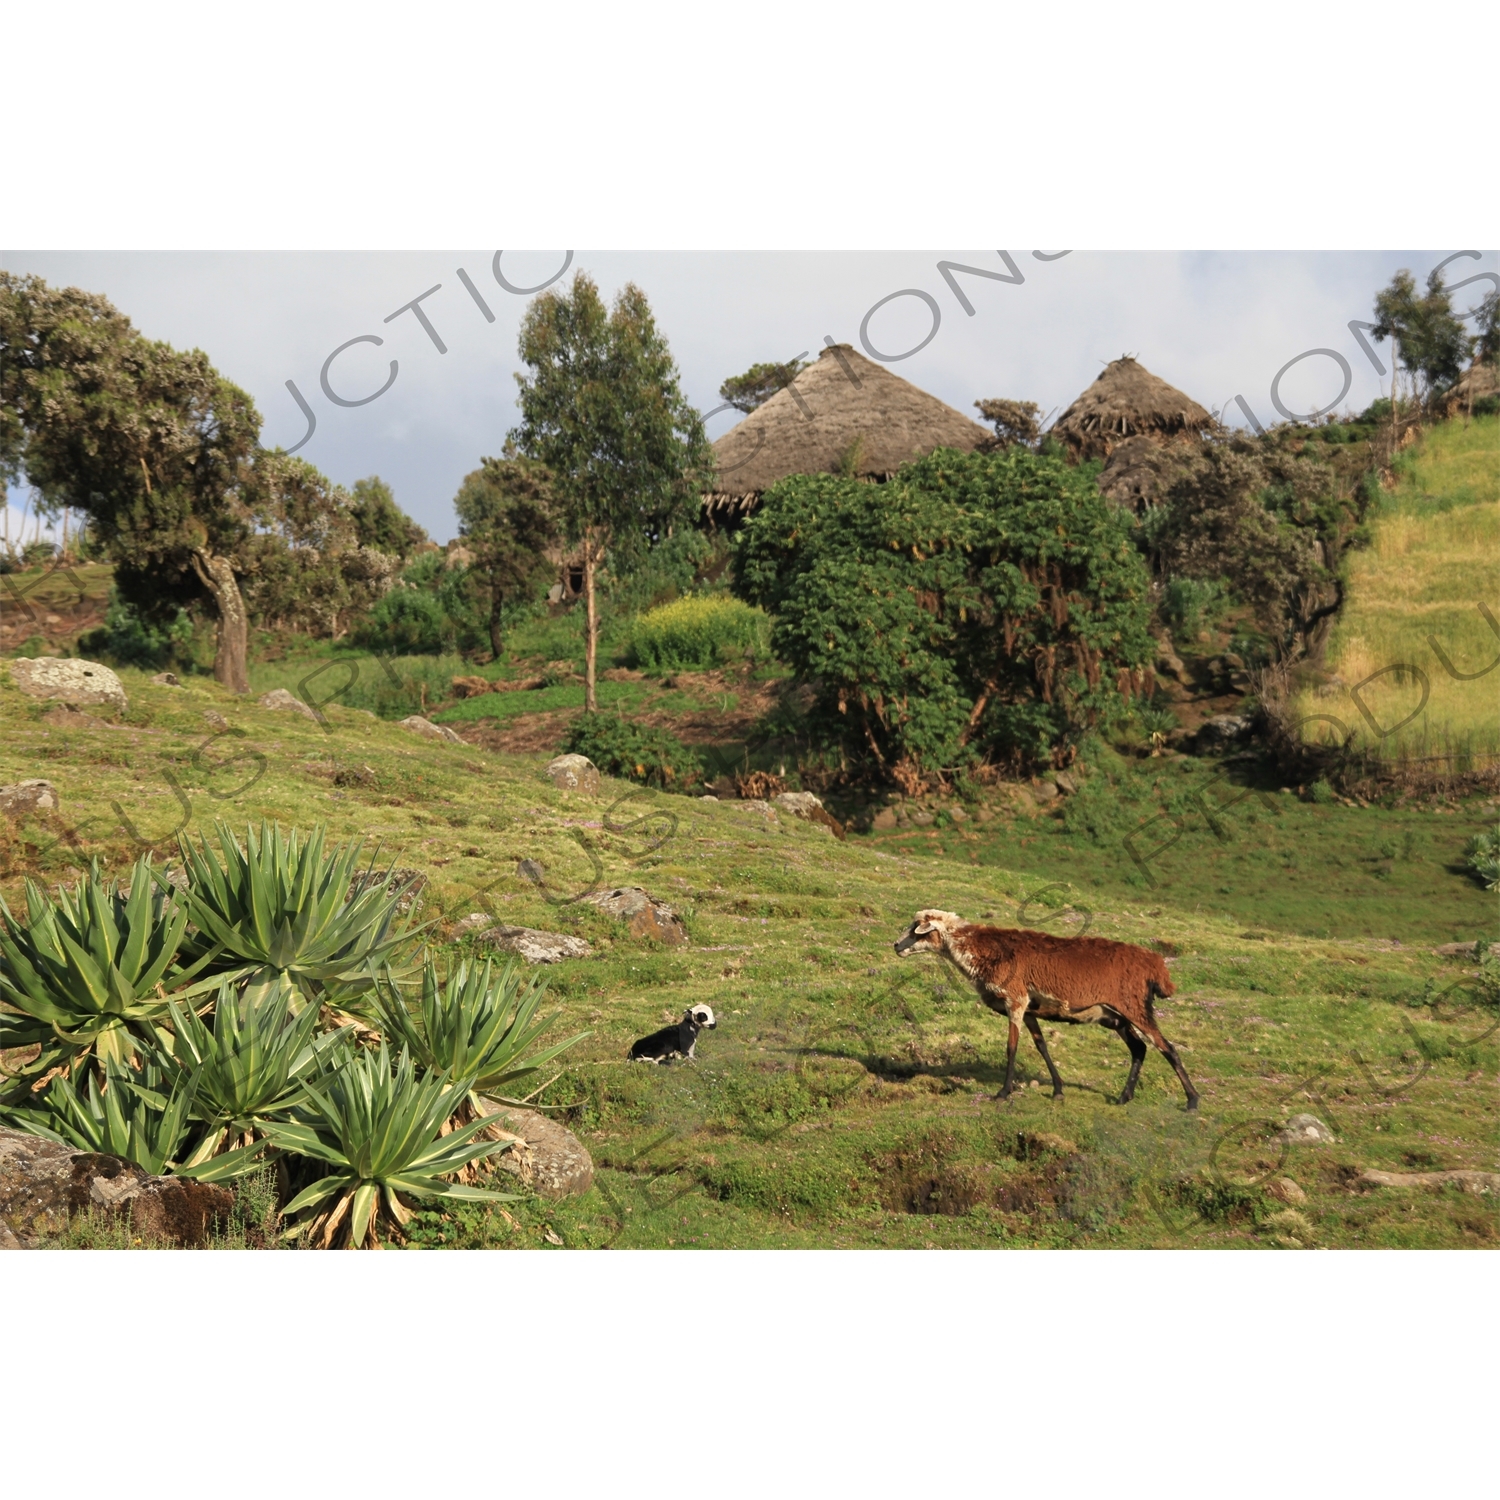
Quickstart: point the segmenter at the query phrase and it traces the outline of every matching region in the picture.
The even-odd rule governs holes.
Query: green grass
[[[1331,715],[1354,733],[1357,743],[1392,761],[1453,757],[1456,770],[1478,769],[1500,755],[1500,671],[1463,682],[1446,668],[1444,658],[1459,673],[1477,673],[1500,657],[1500,639],[1479,609],[1481,603],[1500,619],[1500,415],[1463,422],[1455,419],[1429,430],[1418,445],[1398,461],[1398,484],[1374,522],[1372,546],[1351,556],[1346,604],[1330,644],[1327,663],[1342,682],[1302,696],[1297,713]],[[1312,736],[1344,735],[1337,725],[1314,721],[1304,731]],[[1383,669],[1410,665],[1416,672]],[[1358,688],[1364,709],[1351,695]]]
[[[423,1216],[416,1241],[435,1246],[1060,1246],[1495,1245],[1499,1234],[1492,1202],[1448,1193],[1350,1192],[1359,1168],[1494,1167],[1496,1014],[1443,991],[1466,971],[1430,948],[1494,911],[1437,861],[1491,815],[1413,814],[1413,859],[1428,862],[1394,898],[1379,877],[1349,868],[1350,896],[1339,895],[1332,853],[1382,838],[1387,813],[1287,802],[1282,826],[1265,813],[1267,848],[1306,860],[1309,878],[1285,904],[1204,891],[1219,846],[1211,832],[1160,857],[1192,859],[1169,890],[1130,885],[1103,805],[1094,808],[1105,843],[1059,814],[999,816],[982,828],[835,842],[821,827],[609,782],[598,799],[557,791],[541,773],[546,760],[421,740],[389,724],[332,706],[327,727],[232,698],[205,680],[175,690],[123,671],[132,706],[121,726],[51,723],[0,674],[0,783],[46,774],[62,795],[60,817],[0,824],[1,888],[14,906],[23,872],[62,881],[96,855],[121,872],[136,851],[126,825],[163,842],[185,814],[190,829],[269,818],[380,839],[388,857],[429,876],[423,914],[446,926],[471,911],[590,938],[596,955],[549,971],[564,1028],[592,1030],[547,1094],[596,1158],[597,1186],[581,1198]],[[1185,1115],[1176,1079],[1154,1056],[1128,1109],[1109,1103],[1126,1075],[1126,1049],[1097,1028],[1064,1029],[1053,1046],[1070,1093],[1060,1104],[1030,1086],[1006,1105],[991,1100],[1004,1068],[1005,1029],[933,960],[897,960],[890,945],[920,905],[1074,930],[1068,902],[1092,907],[1091,932],[1174,948],[1177,992],[1160,1014],[1205,1099],[1200,1119]],[[663,951],[568,897],[599,883],[642,884],[683,913],[691,945]],[[692,1067],[650,1068],[623,1061],[630,1041],[701,998],[720,1015]],[[1266,1139],[1283,1118],[1305,1110],[1329,1121],[1337,1143],[1282,1151]],[[1362,914],[1357,874],[1380,911],[1375,944],[1329,919],[1322,937],[1301,907],[1322,898],[1327,913]],[[1303,1188],[1305,1231],[1290,1232],[1266,1186],[1285,1174]],[[544,888],[518,873],[521,859],[545,866]],[[1039,1058],[1022,1050],[1022,1077],[1039,1080]],[[1040,1131],[1061,1138],[1058,1150],[1022,1137]],[[1198,776],[1162,764],[1153,778]]]

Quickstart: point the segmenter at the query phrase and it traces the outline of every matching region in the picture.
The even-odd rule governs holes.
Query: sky
[[[1455,293],[1456,307],[1468,308],[1500,280],[1500,255],[1461,247],[1401,252],[1133,252],[990,250],[757,252],[429,251],[400,252],[0,251],[0,269],[103,293],[149,337],[206,351],[221,373],[250,392],[263,416],[262,442],[293,449],[342,485],[376,473],[390,483],[399,503],[440,542],[456,533],[451,497],[483,456],[498,454],[514,423],[518,326],[531,289],[585,270],[608,296],[629,280],[643,288],[674,353],[688,399],[703,413],[715,411],[721,381],[757,362],[815,355],[827,338],[851,344],[967,415],[986,396],[1034,400],[1051,416],[1065,408],[1111,360],[1127,353],[1235,426],[1321,410],[1360,411],[1390,386],[1374,365],[1389,366],[1389,345],[1363,349],[1351,322],[1372,320],[1373,294],[1404,266],[1422,278],[1445,258],[1448,285],[1482,276]],[[8,497],[13,538],[28,497],[14,488]],[[713,438],[741,417],[723,410],[707,422]],[[943,261],[990,272],[997,279],[940,267]],[[418,297],[431,331],[407,305]],[[288,381],[314,416],[311,426]]]

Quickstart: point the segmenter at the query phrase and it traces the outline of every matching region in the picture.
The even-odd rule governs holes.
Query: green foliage
[[[726,596],[684,597],[650,610],[632,623],[630,650],[633,664],[647,670],[709,669],[724,663],[731,654],[759,654],[767,649],[770,623],[763,612]]]
[[[1464,849],[1465,862],[1478,880],[1488,889],[1500,888],[1500,824],[1496,829],[1476,835],[1469,840]]]
[[[406,561],[427,537],[426,531],[400,509],[389,486],[376,475],[355,482],[349,509],[358,545]]]
[[[403,1049],[394,1067],[383,1040],[377,1049],[358,1052],[319,1083],[306,1085],[306,1100],[287,1121],[268,1122],[267,1133],[274,1145],[332,1168],[286,1204],[287,1216],[304,1215],[288,1232],[288,1238],[305,1236],[325,1246],[338,1242],[357,1249],[377,1244],[382,1221],[398,1230],[413,1216],[402,1196],[505,1202],[511,1196],[444,1181],[444,1177],[507,1148],[504,1142],[474,1142],[488,1122],[482,1117],[445,1135],[441,1133],[455,1107],[473,1086],[472,1078],[446,1075],[419,1076],[409,1054]]]
[[[638,725],[621,717],[597,712],[584,715],[574,722],[564,747],[566,752],[586,755],[603,773],[667,790],[682,791],[700,782],[704,771],[698,756],[668,731]]]
[[[193,623],[186,610],[178,606],[174,614],[157,620],[144,617],[138,608],[122,598],[117,588],[112,587],[104,624],[80,636],[77,644],[80,654],[117,665],[132,666],[154,671],[185,666],[192,661]]]
[[[962,455],[942,450],[903,468],[883,486],[829,476],[798,476],[772,487],[738,536],[735,592],[774,615],[773,646],[813,691],[812,731],[854,765],[910,782],[962,765],[980,755],[1022,763],[1067,756],[1090,725],[1116,714],[1150,656],[1147,573],[1128,536],[1129,520],[1099,494],[1090,467],[1078,468],[1013,447],[1001,453]]]
[[[722,540],[693,527],[679,527],[630,566],[611,567],[605,576],[605,598],[611,617],[606,616],[605,628],[624,617],[636,615],[712,584],[726,568],[729,556]]]
[[[1035,402],[1004,399],[977,400],[974,404],[981,415],[995,427],[996,439],[1001,446],[1019,445],[1030,448],[1035,446],[1039,440],[1041,407]]]
[[[379,600],[357,629],[355,639],[357,644],[385,654],[412,655],[438,655],[454,650],[460,627],[448,614],[436,594],[417,587],[399,586]]]
[[[507,604],[514,609],[534,601],[552,568],[547,552],[558,542],[558,529],[553,513],[550,478],[544,467],[529,460],[482,458],[482,467],[466,476],[454,501],[463,542],[475,555],[466,577],[495,658],[501,654],[504,614]]]
[[[797,359],[785,362],[762,362],[753,365],[743,374],[725,379],[719,390],[720,399],[741,412],[752,412],[778,392],[791,384],[808,363],[804,360]]]
[[[167,1019],[169,1004],[161,986],[168,977],[191,978],[175,969],[188,918],[182,907],[156,888],[148,860],[135,864],[128,895],[122,898],[95,864],[71,891],[60,889],[55,902],[34,880],[26,879],[27,919],[21,922],[0,897],[0,999],[13,1010],[0,1011],[0,1049],[40,1046],[40,1054],[15,1075],[23,1082],[84,1055],[123,1062],[156,1037],[156,1028]]]
[[[362,839],[325,851],[322,825],[305,837],[295,828],[285,837],[278,825],[247,829],[243,847],[225,823],[216,823],[223,865],[204,839],[198,847],[183,835],[178,841],[190,883],[175,901],[198,930],[183,946],[259,985],[274,985],[282,975],[299,989],[301,999],[312,999],[327,985],[372,987],[378,967],[411,935],[396,926],[397,906],[403,891],[388,892],[389,874],[361,868]]]
[[[1161,615],[1173,630],[1190,639],[1206,628],[1211,628],[1229,607],[1230,601],[1223,582],[1217,579],[1202,580],[1188,577],[1171,578],[1164,588],[1160,608]]]
[[[1460,317],[1453,313],[1450,291],[1443,284],[1441,273],[1436,267],[1428,276],[1425,295],[1418,295],[1413,274],[1404,269],[1396,273],[1389,286],[1378,293],[1375,299],[1376,324],[1371,332],[1377,343],[1393,337],[1402,364],[1421,379],[1428,395],[1456,381],[1471,350],[1471,342]]]
[[[532,1048],[557,1017],[535,1015],[547,991],[544,978],[524,975],[513,961],[495,975],[489,960],[480,968],[461,960],[442,984],[435,963],[429,957],[424,964],[420,997],[414,1013],[397,985],[387,979],[377,989],[382,1031],[396,1044],[406,1048],[424,1069],[470,1079],[473,1091],[504,1099],[563,1052],[590,1034],[585,1032],[536,1052]]]

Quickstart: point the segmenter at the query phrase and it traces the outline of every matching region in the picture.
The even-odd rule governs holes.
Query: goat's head
[[[901,956],[926,952],[942,953],[948,933],[963,924],[963,919],[954,913],[933,909],[923,909],[917,913],[913,922],[894,945],[895,952]]]
[[[684,1015],[684,1021],[700,1029],[716,1029],[716,1020],[712,1010],[707,1004],[698,1004],[688,1008]]]

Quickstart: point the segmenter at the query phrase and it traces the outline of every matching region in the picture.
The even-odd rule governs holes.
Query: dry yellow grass
[[[1500,417],[1435,427],[1401,463],[1398,485],[1374,525],[1373,546],[1354,555],[1349,570],[1347,603],[1330,645],[1328,661],[1341,682],[1304,695],[1297,708],[1302,715],[1329,715],[1353,731],[1357,742],[1389,758],[1459,757],[1455,769],[1467,769],[1500,756]],[[1307,735],[1327,740],[1339,730],[1325,719],[1307,724]]]

